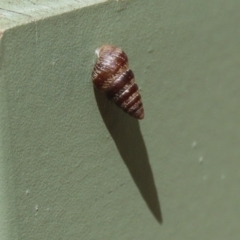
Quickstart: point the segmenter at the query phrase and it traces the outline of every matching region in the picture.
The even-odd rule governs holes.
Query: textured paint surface
[[[239,240],[240,204],[240,161],[240,112],[240,40],[239,16],[240,4],[238,0],[220,1],[210,0],[198,1],[186,0],[182,1],[152,0],[147,3],[143,0],[111,1],[82,8],[75,5],[74,9],[44,16],[33,22],[26,16],[13,24],[5,21],[1,29],[8,28],[0,40],[1,67],[0,80],[0,145],[0,198],[0,226],[1,239],[37,239],[89,239],[144,240],[148,239],[175,240],[214,240]],[[91,73],[95,59],[94,49],[106,43],[121,46],[127,53],[144,100],[145,118],[140,124],[94,91],[91,81]],[[158,224],[162,211],[163,225]],[[31,15],[31,11],[24,12]]]

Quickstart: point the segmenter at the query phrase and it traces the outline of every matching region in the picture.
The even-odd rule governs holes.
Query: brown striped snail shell
[[[92,73],[92,80],[95,87],[105,93],[109,100],[113,101],[117,105],[130,115],[135,118],[140,119],[144,119],[144,110],[137,84],[135,82],[134,75],[128,64],[128,58],[124,51],[120,48],[110,45],[104,45],[95,51],[98,57]]]

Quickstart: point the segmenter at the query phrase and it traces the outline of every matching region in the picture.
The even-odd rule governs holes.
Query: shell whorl
[[[133,117],[140,119],[144,119],[144,111],[143,106],[137,84],[135,82],[134,75],[131,69],[129,69],[128,62],[128,58],[124,51],[120,48],[114,46],[108,45],[104,45],[96,50],[97,57],[98,57],[92,73],[92,80],[96,88],[104,92],[109,100],[113,101],[118,106]]]

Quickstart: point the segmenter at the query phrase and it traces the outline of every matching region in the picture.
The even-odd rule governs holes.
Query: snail
[[[108,99],[113,102],[131,116],[140,120],[144,118],[144,110],[139,91],[137,84],[135,82],[134,75],[131,69],[129,69],[128,58],[124,51],[120,48],[110,45],[103,45],[95,51],[97,56],[97,60],[92,73],[92,80],[95,87],[99,90],[105,93]]]

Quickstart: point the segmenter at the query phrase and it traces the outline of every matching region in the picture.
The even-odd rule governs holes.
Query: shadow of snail
[[[118,150],[132,177],[142,196],[150,210],[158,222],[161,223],[163,222],[159,199],[154,181],[153,175],[149,161],[146,147],[141,133],[139,124],[138,120],[132,117],[125,113],[115,105],[110,102],[105,96],[104,94],[94,88],[95,97],[100,113],[105,124],[116,145]]]

